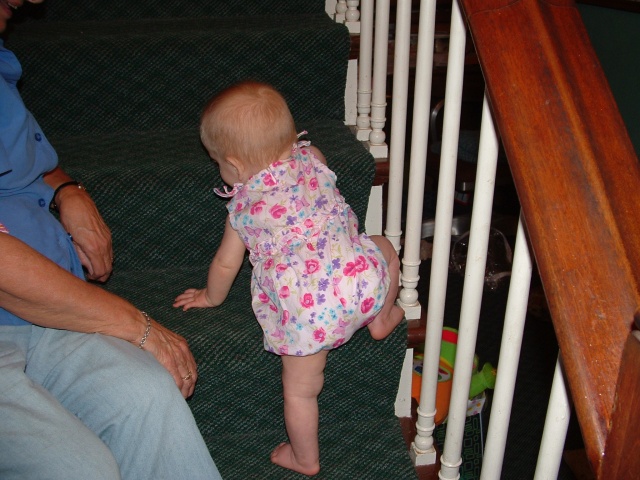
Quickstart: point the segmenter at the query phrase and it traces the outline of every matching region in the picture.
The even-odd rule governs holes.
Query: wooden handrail
[[[612,416],[616,384],[624,346],[640,303],[640,194],[640,167],[622,119],[573,0],[461,0],[487,85],[487,93],[517,189],[533,254],[539,270],[552,317],[573,402],[593,472],[600,472]]]
[[[640,426],[640,410],[638,406],[640,399],[640,377],[638,373],[640,369],[640,331],[634,331],[629,336],[624,348],[620,372],[618,379],[610,432],[607,441],[605,455],[600,471],[599,478],[608,479],[629,479],[636,478],[640,469],[640,457],[637,452],[640,447],[640,436],[637,431]]]

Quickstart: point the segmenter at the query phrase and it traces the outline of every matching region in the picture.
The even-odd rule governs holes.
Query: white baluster
[[[377,0],[376,4],[375,21],[375,27],[373,85],[371,105],[371,114],[370,123],[372,130],[369,136],[369,149],[371,154],[376,158],[388,158],[388,150],[385,141],[385,134],[383,130],[386,120],[386,89],[389,36],[389,14],[390,4],[389,0]]]
[[[562,371],[560,356],[556,364],[550,397],[536,469],[534,480],[540,480],[553,479],[557,478],[561,462],[564,445],[568,428],[570,416],[570,407],[564,377]]]
[[[457,158],[466,40],[466,33],[462,18],[455,2],[452,15],[446,85],[442,148],[441,152],[432,260],[431,267],[429,301],[427,308],[427,319],[428,327],[425,339],[423,372],[418,421],[418,435],[415,442],[416,448],[416,465],[434,463],[429,457],[421,453],[433,444],[432,433],[435,427],[434,422],[436,411],[436,397],[441,339],[441,333],[443,325],[449,267],[449,255],[454,201]],[[421,430],[426,433],[421,435]]]
[[[410,45],[411,9],[411,0],[398,0],[397,4],[393,83],[393,97],[390,128],[389,177],[385,235],[393,244],[398,253],[400,250],[402,197],[406,134]]]
[[[419,278],[421,229],[428,132],[433,60],[433,49],[434,41],[436,0],[426,0],[421,7],[420,13],[414,99],[410,169],[406,218],[406,227],[404,253],[402,260],[403,268],[401,278],[403,287],[399,296],[399,303],[404,309],[408,320],[420,318],[421,311],[416,289]]]
[[[358,73],[358,83],[357,104],[358,116],[356,121],[357,131],[357,139],[363,141],[367,141],[371,130],[370,126],[372,71],[373,37],[373,27],[374,9],[373,0],[363,0],[361,7],[361,28]]]
[[[527,309],[532,270],[532,264],[521,216],[518,224],[511,276],[498,364],[498,372],[492,402],[490,420],[487,433],[487,440],[482,465],[481,480],[492,480],[500,478],[503,462],[519,360]]]
[[[326,0],[325,5],[325,10],[328,15],[335,20],[336,23],[341,23],[348,27],[350,34],[360,34],[360,13],[358,9],[360,1],[358,0]]]
[[[345,21],[345,14],[348,8],[345,0],[338,0],[336,5],[335,6],[334,14],[334,18],[337,23],[344,23]]]
[[[347,0],[347,10],[345,14],[345,24],[348,28],[350,33],[355,34],[360,33],[360,13],[358,9],[359,5],[359,0]]]
[[[459,478],[459,468],[462,462],[461,455],[469,392],[473,368],[478,325],[484,285],[487,252],[490,229],[498,151],[498,141],[486,96],[483,103],[483,108],[478,161],[475,186],[475,193],[472,215],[460,317],[457,347],[447,428],[441,464],[440,479],[453,479]]]

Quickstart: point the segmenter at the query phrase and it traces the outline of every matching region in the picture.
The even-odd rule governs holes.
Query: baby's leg
[[[320,471],[318,436],[318,407],[317,398],[323,386],[327,351],[324,350],[316,354],[304,357],[282,356],[282,378],[284,398],[284,409],[285,423],[290,442],[278,445],[271,454],[271,462],[306,475],[315,475]]]
[[[370,237],[372,241],[376,244],[381,251],[388,265],[388,273],[390,277],[390,283],[389,290],[382,309],[372,322],[368,326],[371,335],[374,339],[379,340],[386,338],[402,320],[404,316],[404,310],[395,304],[399,286],[400,262],[394,247],[386,237],[375,235]]]

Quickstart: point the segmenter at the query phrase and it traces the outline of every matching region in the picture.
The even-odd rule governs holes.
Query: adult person
[[[105,479],[217,479],[221,478],[184,399],[193,393],[197,376],[195,361],[184,338],[166,329],[125,300],[85,281],[83,265],[89,279],[106,281],[112,269],[111,235],[89,194],[57,166],[57,156],[32,115],[26,110],[16,86],[22,72],[19,62],[0,39],[0,478]],[[0,33],[4,31],[14,9],[20,7],[23,0],[0,0]],[[49,210],[51,200],[60,215],[60,223]]]

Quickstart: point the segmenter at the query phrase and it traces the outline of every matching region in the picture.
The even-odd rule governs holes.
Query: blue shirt
[[[56,218],[49,212],[49,206],[54,190],[43,181],[43,174],[52,170],[59,164],[57,156],[32,114],[26,108],[16,87],[22,73],[22,68],[15,55],[4,47],[4,43],[0,38],[0,224],[4,225],[8,233],[21,240],[66,270],[84,279],[82,266],[69,236]],[[0,325],[23,325],[28,323],[0,307]],[[2,267],[0,252],[0,269]]]

